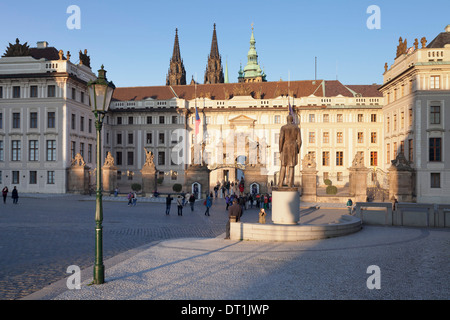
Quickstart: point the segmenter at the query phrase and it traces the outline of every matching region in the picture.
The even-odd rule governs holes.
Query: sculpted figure
[[[279,148],[281,164],[280,174],[280,178],[279,182],[278,187],[282,187],[284,181],[287,175],[286,184],[290,187],[294,187],[294,168],[298,163],[298,155],[302,144],[300,128],[295,124],[293,122],[293,116],[288,114],[287,119],[287,124],[281,127],[280,131],[279,142]],[[288,174],[285,173],[288,168]]]
[[[146,158],[144,166],[153,166],[154,164],[154,156],[152,152],[147,150],[144,146],[144,149],[146,154]]]
[[[113,167],[114,165],[114,161],[115,163],[113,156],[112,158],[111,152],[108,151],[107,154],[106,159],[105,157],[104,167]]]
[[[72,159],[72,166],[85,166],[85,162],[83,158],[80,153],[78,153],[76,154],[74,159]]]

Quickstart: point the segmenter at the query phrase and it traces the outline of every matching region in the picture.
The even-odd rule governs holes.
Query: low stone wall
[[[355,216],[361,219],[363,224],[399,226],[428,227],[450,227],[450,205],[425,204],[407,203],[398,203],[397,210],[392,210],[392,203],[357,202],[355,205]]]
[[[361,230],[361,220],[355,217],[347,215],[343,215],[340,219],[338,223],[325,225],[288,225],[251,223],[233,222],[230,223],[230,238],[234,240],[247,240],[270,241],[290,241],[313,240],[335,237],[347,235]]]

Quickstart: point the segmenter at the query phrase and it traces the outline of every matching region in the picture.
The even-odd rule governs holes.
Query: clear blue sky
[[[315,57],[317,57],[317,79],[337,79],[346,84],[363,84],[382,83],[385,62],[393,63],[399,36],[408,39],[408,47],[412,45],[415,38],[427,37],[428,43],[450,23],[450,0],[408,1],[355,0],[315,1],[291,0],[229,0],[225,1],[201,0],[132,1],[100,0],[7,1],[0,0],[0,53],[3,54],[8,44],[18,38],[34,47],[37,41],[48,41],[51,46],[71,52],[73,61],[77,61],[79,50],[88,49],[93,70],[98,70],[102,63],[108,71],[107,77],[119,87],[164,85],[173,48],[175,28],[178,28],[181,51],[189,83],[192,75],[202,84],[212,38],[213,24],[216,23],[219,48],[223,65],[228,62],[230,82],[236,82],[240,63],[245,67],[253,21],[259,62],[266,72],[268,81],[315,79]],[[69,30],[65,22],[71,15],[65,12],[70,5],[78,5],[81,11],[81,30]],[[371,30],[366,27],[366,21],[372,15],[365,12],[370,5],[378,5],[381,11],[381,30]]]

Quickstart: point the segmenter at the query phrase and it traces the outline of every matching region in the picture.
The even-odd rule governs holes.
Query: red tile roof
[[[312,95],[319,97],[333,97],[339,95],[350,97],[354,96],[352,90],[366,97],[375,97],[382,96],[378,90],[379,85],[359,85],[345,86],[337,80],[333,81],[313,80],[305,80],[301,81],[294,81],[288,82],[284,81],[272,82],[246,83],[210,84],[161,86],[119,87],[115,89],[113,99],[119,101],[136,101],[150,98],[158,100],[167,100],[176,97],[187,100],[204,97],[217,100],[225,100],[234,96],[245,95],[250,95],[256,99],[273,99],[279,96],[284,96],[288,95],[292,97],[306,97]]]

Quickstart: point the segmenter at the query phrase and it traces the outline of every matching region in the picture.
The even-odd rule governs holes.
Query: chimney
[[[450,33],[450,24],[446,26],[445,31],[448,33]]]
[[[37,48],[41,49],[49,47],[48,46],[48,42],[46,41],[41,41],[37,42]]]

